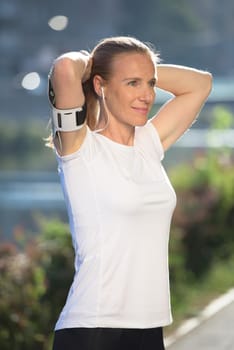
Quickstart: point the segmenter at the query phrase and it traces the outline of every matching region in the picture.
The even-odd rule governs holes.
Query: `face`
[[[150,57],[146,54],[133,53],[127,54],[119,54],[114,60],[112,64],[112,72],[111,77],[104,86],[105,101],[110,120],[112,120],[116,123],[129,126],[140,126],[145,124],[150,110],[154,102],[155,97],[156,75],[156,68]]]

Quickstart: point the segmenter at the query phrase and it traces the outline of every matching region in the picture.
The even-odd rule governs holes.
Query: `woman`
[[[83,51],[66,53],[55,61],[50,78],[50,99],[53,104],[54,143],[56,150],[62,186],[67,206],[72,237],[75,253],[75,276],[66,302],[55,328],[54,349],[104,350],[127,349],[141,350],[164,349],[162,328],[172,322],[170,303],[168,265],[168,243],[171,218],[176,202],[176,196],[161,164],[164,153],[190,126],[198,114],[211,89],[211,77],[209,73],[181,66],[159,64],[158,55],[149,47],[135,38],[127,37],[115,37],[102,40],[94,49],[91,54]],[[173,94],[173,98],[163,106],[153,118],[148,121],[148,115],[155,99],[155,90],[156,86]]]

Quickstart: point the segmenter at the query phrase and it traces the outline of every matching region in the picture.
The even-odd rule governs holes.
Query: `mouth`
[[[146,107],[132,107],[134,110],[135,111],[140,114],[143,115],[147,115],[149,111],[150,110]]]

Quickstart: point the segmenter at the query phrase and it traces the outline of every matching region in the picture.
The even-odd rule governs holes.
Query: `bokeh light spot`
[[[40,79],[41,81],[39,74],[36,72],[31,72],[27,74],[26,74],[22,80],[21,84],[23,88],[27,89],[28,90],[33,90],[38,88],[40,84]]]
[[[60,15],[59,16],[55,16],[51,18],[48,22],[48,25],[54,30],[59,31],[63,30],[67,27],[68,23],[68,17]]]

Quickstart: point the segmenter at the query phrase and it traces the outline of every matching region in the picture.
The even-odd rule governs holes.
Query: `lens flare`
[[[51,18],[48,22],[48,25],[54,30],[59,31],[63,30],[67,27],[68,23],[68,17],[60,15],[59,16],[55,16]]]
[[[22,80],[21,83],[22,87],[28,90],[34,90],[38,88],[40,84],[41,80],[39,74],[36,72],[31,72],[27,74],[26,74]]]

